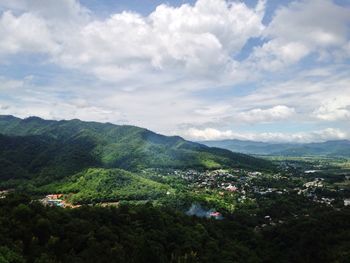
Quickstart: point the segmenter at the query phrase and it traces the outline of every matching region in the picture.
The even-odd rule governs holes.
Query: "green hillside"
[[[169,137],[157,134],[148,130],[133,126],[117,125],[108,123],[84,122],[79,120],[61,121],[49,121],[36,117],[22,119],[11,116],[0,116],[0,163],[1,167],[0,176],[1,182],[7,181],[11,182],[30,179],[35,185],[44,185],[74,174],[89,168],[118,168],[131,171],[139,171],[146,168],[180,168],[213,169],[225,167],[241,167],[253,169],[271,169],[270,162],[242,154],[233,153],[227,150],[216,148],[211,148],[200,144],[187,141],[177,136]]]
[[[137,200],[154,200],[165,196],[170,187],[124,170],[116,169],[90,168],[73,176],[46,186],[42,187],[41,191],[48,192],[58,192],[71,195],[67,199],[73,203],[77,202],[82,203],[91,203],[121,200],[126,200],[130,201]]]
[[[8,136],[0,135],[0,178],[2,181],[7,180],[36,179],[36,183],[42,184],[56,180],[79,171],[87,167],[97,166],[101,163],[91,153],[96,145],[90,140],[81,138],[62,142],[58,140],[45,136]]]
[[[23,120],[9,116],[0,117],[0,133],[10,136],[45,136],[64,144],[85,143],[92,147],[91,154],[103,164],[108,167],[118,167],[130,169],[132,168],[157,167],[163,166],[168,167],[192,167],[214,168],[222,166],[242,165],[246,167],[251,166],[262,166],[269,164],[266,162],[246,155],[238,154],[234,154],[228,151],[208,147],[200,144],[187,141],[177,136],[169,137],[157,134],[148,130],[133,126],[117,125],[108,123],[84,122],[79,120],[63,121],[48,121],[35,117],[28,118]]]

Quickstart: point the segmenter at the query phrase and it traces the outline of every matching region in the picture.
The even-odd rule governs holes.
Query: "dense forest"
[[[350,209],[339,211],[327,208],[314,208],[308,217],[297,218],[276,226],[258,230],[254,226],[256,218],[243,210],[239,211],[223,220],[206,219],[188,216],[179,211],[162,207],[155,207],[150,204],[121,206],[117,208],[85,207],[74,209],[52,208],[43,206],[22,195],[12,195],[0,200],[0,262],[16,263],[23,262],[43,263],[56,262],[228,262],[349,262],[350,254]]]

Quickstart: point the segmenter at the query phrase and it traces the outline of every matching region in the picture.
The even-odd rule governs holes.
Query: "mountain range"
[[[36,184],[43,185],[50,183],[80,172],[89,168],[121,169],[133,172],[148,168],[179,168],[214,169],[228,167],[239,167],[251,169],[268,169],[272,167],[270,162],[257,158],[223,149],[203,145],[198,143],[187,141],[177,136],[167,137],[139,127],[123,125],[117,125],[109,123],[86,122],[75,119],[58,121],[46,120],[36,117],[22,119],[12,116],[0,116],[0,180],[30,180],[35,179]]]
[[[200,143],[204,144],[210,147],[217,147],[230,150],[230,151],[256,155],[270,155],[293,156],[318,156],[341,157],[350,157],[350,140],[338,140],[322,142],[308,143],[279,143],[259,142],[253,141],[231,140],[218,140],[216,141],[201,141]]]

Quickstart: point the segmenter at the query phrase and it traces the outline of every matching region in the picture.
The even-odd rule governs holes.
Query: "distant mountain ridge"
[[[255,169],[267,169],[271,168],[271,163],[264,160],[218,148],[213,148],[197,143],[187,141],[177,136],[167,137],[139,127],[123,125],[116,125],[109,123],[86,122],[75,119],[59,121],[46,120],[36,117],[31,117],[24,119],[17,118],[13,116],[0,116],[0,179],[18,179],[35,177],[44,184],[48,181],[62,178],[92,167],[111,168],[116,168],[134,171],[146,168],[188,168],[213,169],[227,167],[241,167]]]
[[[246,141],[238,140],[233,139],[233,140],[204,141],[199,142],[210,147],[217,147],[230,150],[236,152],[247,154],[262,155],[271,155],[294,156],[319,156],[342,157],[350,157],[350,140],[335,140],[323,142],[316,143],[272,143],[264,142]]]

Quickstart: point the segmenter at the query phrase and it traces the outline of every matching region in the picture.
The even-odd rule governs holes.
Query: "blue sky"
[[[49,119],[79,119],[141,126],[168,135],[176,134],[192,140],[206,140],[235,138],[249,140],[306,142],[339,139],[350,139],[350,0],[292,0],[288,1],[266,0],[229,1],[219,0],[174,1],[98,0],[46,0],[44,4],[39,0],[0,0],[0,114],[10,114],[22,117],[34,115]]]

